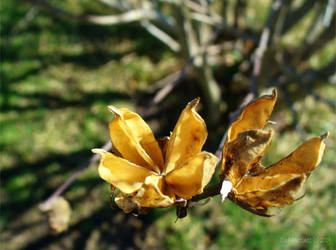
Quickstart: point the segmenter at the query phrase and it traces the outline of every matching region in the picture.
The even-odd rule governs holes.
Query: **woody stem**
[[[222,183],[220,182],[205,189],[203,193],[195,196],[191,199],[191,201],[196,202],[200,201],[200,200],[215,196],[219,194],[220,194],[220,190],[222,185]],[[237,205],[250,212],[257,215],[265,217],[269,217],[272,216],[265,213],[265,210],[261,209],[261,210],[254,209],[243,203],[235,199],[235,198],[232,193],[229,193],[228,197],[227,198],[231,201]]]
[[[204,199],[215,196],[219,194],[220,194],[220,190],[222,185],[222,183],[220,182],[205,189],[204,192],[198,195],[195,196],[190,200],[196,202],[201,200]]]

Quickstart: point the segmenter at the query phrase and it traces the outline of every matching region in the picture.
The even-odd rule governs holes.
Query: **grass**
[[[336,115],[330,107],[308,96],[295,104],[301,126],[307,131],[307,137],[319,135],[326,131],[332,132],[327,141],[327,149],[322,163],[310,177],[306,187],[307,195],[292,206],[274,212],[278,215],[267,219],[250,214],[227,201],[222,204],[217,196],[207,205],[190,209],[188,217],[175,223],[175,209],[150,210],[149,214],[138,217],[123,214],[120,210],[111,208],[109,202],[109,186],[99,179],[94,165],[85,171],[64,195],[71,205],[73,211],[69,231],[59,235],[50,235],[45,217],[37,209],[38,204],[49,196],[71,173],[91,156],[90,148],[102,146],[108,137],[107,125],[112,117],[105,107],[110,104],[136,108],[133,96],[147,88],[150,83],[175,70],[179,63],[162,45],[136,26],[100,27],[53,18],[38,9],[31,20],[26,21],[26,14],[32,6],[16,1],[8,1],[1,5],[2,12],[1,47],[2,52],[1,80],[1,188],[0,192],[1,202],[1,244],[4,249],[71,248],[83,249],[134,248],[201,249],[221,249],[229,247],[235,249],[335,249],[335,225],[336,209],[331,205],[335,200],[335,181]],[[266,165],[283,158],[303,141],[293,130],[278,134],[264,159]],[[291,112],[278,106],[273,118],[281,128],[291,123]],[[65,7],[80,12],[81,8],[104,13],[104,9],[87,1],[80,7],[72,0],[70,5]],[[330,100],[336,96],[335,87],[324,84],[318,91]],[[317,66],[318,61],[326,60],[332,49],[329,45],[322,53],[323,58],[313,57],[310,62]],[[259,24],[265,19],[251,12],[247,18]]]

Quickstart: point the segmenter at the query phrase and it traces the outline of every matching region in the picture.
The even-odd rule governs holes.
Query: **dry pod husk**
[[[217,157],[207,151],[200,151],[207,137],[206,125],[195,109],[199,101],[198,97],[189,103],[182,112],[171,136],[159,141],[156,140],[150,128],[139,115],[125,108],[119,109],[113,106],[108,107],[116,116],[109,126],[112,143],[118,154],[110,153],[100,149],[92,149],[94,153],[100,154],[101,160],[98,169],[100,177],[121,191],[115,199],[116,204],[127,214],[137,208],[152,207],[167,207],[181,204],[181,200],[188,200],[195,195],[202,193],[204,188],[212,178],[218,161]]]
[[[47,214],[49,225],[52,232],[56,234],[59,234],[67,230],[69,226],[71,215],[71,208],[69,202],[64,198],[60,196],[55,198],[50,202],[46,205],[40,205],[40,207],[39,207],[41,211]]]
[[[268,167],[264,167],[259,161],[271,143],[273,132],[268,124],[268,120],[276,101],[277,96],[275,89],[272,95],[263,96],[257,99],[245,107],[238,119],[229,128],[226,142],[223,148],[222,175],[225,185],[231,181],[232,189],[229,194],[229,198],[239,205],[256,214],[267,216],[267,209],[270,207],[280,207],[291,204],[298,199],[298,194],[304,182],[320,162],[323,155],[325,146],[324,141],[327,136],[327,133],[321,136],[312,138],[303,143],[300,147],[283,159],[276,163]],[[228,192],[227,189],[222,192]]]

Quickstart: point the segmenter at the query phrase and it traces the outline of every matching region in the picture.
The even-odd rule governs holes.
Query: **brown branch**
[[[193,202],[197,202],[204,199],[215,196],[220,194],[220,190],[221,190],[222,183],[221,182],[204,189],[203,193],[200,194],[193,197],[192,197],[191,201]]]

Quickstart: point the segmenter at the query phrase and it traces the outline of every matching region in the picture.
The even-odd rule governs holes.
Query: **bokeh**
[[[309,0],[281,1],[260,0],[198,1],[185,1],[182,9],[170,1],[117,1],[110,0],[22,1],[15,0],[1,2],[1,138],[1,182],[0,243],[1,249],[268,249],[336,249],[335,201],[336,156],[336,92],[335,1],[313,1]],[[103,147],[109,140],[108,124],[114,117],[106,108],[111,104],[120,107],[127,107],[139,113],[152,128],[157,138],[169,135],[186,103],[196,97],[202,97],[199,111],[208,124],[209,136],[204,149],[215,153],[235,111],[246,98],[270,92],[276,87],[280,96],[271,119],[275,122],[276,137],[264,158],[265,165],[276,162],[291,152],[307,138],[330,132],[323,161],[311,175],[305,186],[305,196],[288,207],[272,211],[275,217],[265,218],[249,213],[229,201],[222,203],[219,197],[215,197],[207,204],[190,208],[187,217],[176,221],[175,208],[153,209],[142,215],[125,214],[110,201],[110,186],[97,175],[97,162],[87,164],[93,155],[90,149]],[[40,205],[74,173],[78,174],[61,195],[71,206],[71,215],[67,231],[56,233],[50,229],[47,214],[41,211]],[[120,15],[138,7],[159,10],[168,20],[167,26],[148,17],[131,21],[118,21],[114,23],[97,23],[93,17],[105,15]],[[191,22],[185,22],[185,36],[181,35],[179,23],[190,17]],[[178,44],[173,43],[154,28],[164,32]],[[188,35],[189,31],[196,36],[196,46]]]

